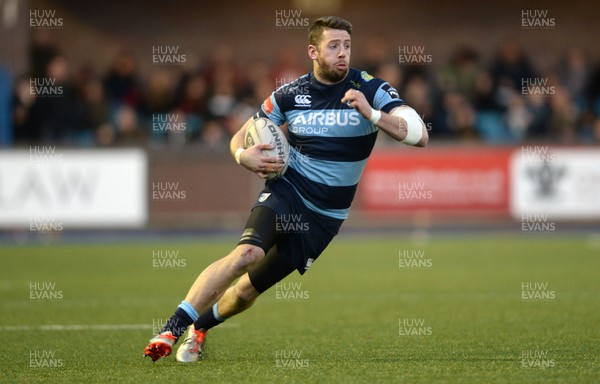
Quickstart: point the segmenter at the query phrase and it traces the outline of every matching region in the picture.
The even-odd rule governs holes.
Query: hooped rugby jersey
[[[273,182],[287,182],[293,187],[308,208],[323,215],[339,219],[346,219],[360,178],[376,140],[378,128],[354,109],[341,101],[345,93],[350,89],[360,90],[373,108],[388,112],[396,107],[404,104],[397,91],[387,82],[373,77],[366,72],[351,68],[345,80],[337,84],[330,85],[319,82],[312,72],[302,76],[293,82],[282,86],[276,90],[264,102],[258,115],[270,119],[278,125],[288,124],[288,139],[291,149],[288,169],[282,178]]]

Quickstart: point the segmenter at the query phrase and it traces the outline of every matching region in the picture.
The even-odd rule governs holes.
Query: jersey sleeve
[[[398,91],[387,82],[383,81],[380,85],[375,92],[372,105],[374,109],[378,109],[388,113],[393,109],[406,103],[399,97]]]
[[[261,110],[258,112],[258,116],[267,118],[271,120],[278,125],[283,125],[286,121],[285,116],[280,107],[277,101],[278,99],[277,95],[274,91],[263,103],[261,106]],[[281,103],[281,99],[279,98],[279,99]]]

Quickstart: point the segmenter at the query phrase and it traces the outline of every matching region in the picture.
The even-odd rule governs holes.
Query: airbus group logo
[[[294,105],[297,107],[310,107],[311,105],[311,97],[310,95],[298,94],[300,95],[296,95],[294,99],[296,104]]]

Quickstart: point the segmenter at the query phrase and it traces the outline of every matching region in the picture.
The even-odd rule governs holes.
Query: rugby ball
[[[274,148],[270,150],[262,150],[265,156],[278,158],[280,162],[285,164],[279,172],[270,172],[267,179],[275,179],[281,177],[287,170],[290,153],[290,147],[285,135],[282,131],[274,122],[267,118],[259,117],[253,121],[253,122],[248,128],[245,136],[244,143],[245,148],[248,148],[257,144],[271,144]]]

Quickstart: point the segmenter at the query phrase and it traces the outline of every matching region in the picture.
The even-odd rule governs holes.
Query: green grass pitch
[[[303,277],[293,274],[283,284],[266,292],[251,309],[209,332],[205,356],[199,364],[177,364],[173,355],[154,364],[141,356],[156,323],[168,319],[201,269],[229,250],[236,240],[185,243],[19,246],[1,248],[0,289],[0,372],[0,382],[15,383],[52,382],[174,383],[183,382],[240,383],[600,383],[600,241],[596,238],[549,235],[531,236],[479,236],[433,237],[425,243],[411,243],[408,238],[396,237],[340,236]]]

